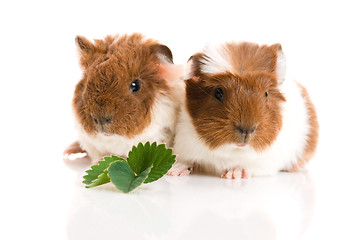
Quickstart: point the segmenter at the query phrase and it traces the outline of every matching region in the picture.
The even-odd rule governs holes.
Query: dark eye
[[[268,96],[269,96],[268,92],[265,92],[265,96],[266,100],[268,100]]]
[[[130,92],[135,93],[139,91],[141,86],[140,85],[140,80],[137,79],[133,81],[130,86]]]
[[[223,90],[220,88],[216,88],[215,90],[215,94],[214,95],[217,100],[222,101],[223,99]]]

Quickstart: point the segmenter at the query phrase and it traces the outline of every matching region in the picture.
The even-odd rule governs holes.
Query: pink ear
[[[194,82],[198,82],[200,79],[200,77],[198,76],[194,76],[191,78]]]
[[[183,79],[186,80],[191,80],[195,82],[198,82],[200,78],[197,73],[198,72],[196,68],[194,67],[195,61],[194,59],[198,57],[196,56],[192,56],[188,61],[185,67],[185,71]]]
[[[161,77],[170,83],[174,82],[182,78],[184,74],[184,70],[183,66],[179,65],[175,65],[170,63],[165,62],[161,62],[159,66],[159,72]]]

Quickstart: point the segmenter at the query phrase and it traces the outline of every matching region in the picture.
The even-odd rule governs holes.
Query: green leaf
[[[127,161],[129,165],[134,172],[134,173],[138,174],[146,169],[151,166],[153,162],[151,157],[148,157],[152,155],[149,152],[151,147],[149,142],[146,142],[144,146],[141,142],[137,145],[139,146],[133,146],[132,151],[129,152],[128,156]]]
[[[110,164],[115,161],[119,161],[120,160],[125,161],[125,160],[121,158],[116,156],[111,156],[113,157],[104,157],[104,160],[99,161],[98,164],[91,166],[91,169],[86,171],[87,175],[83,176],[84,180],[83,183],[87,185],[86,187],[88,188],[97,186],[110,182],[110,180],[108,176],[108,170],[107,170]]]
[[[126,193],[132,191],[143,183],[149,183],[159,179],[171,168],[175,161],[175,155],[173,155],[172,150],[166,148],[164,144],[159,145],[155,142],[151,144],[148,142],[144,144],[140,143],[136,146],[133,146],[132,151],[130,151],[128,156],[127,161],[117,156],[105,157],[103,161],[99,161],[97,165],[92,166],[90,170],[86,171],[88,173],[84,177],[83,183],[87,185],[86,187],[94,187],[111,181],[118,189]]]
[[[110,179],[115,186],[121,191],[125,193],[127,193],[133,190],[142,184],[147,177],[150,171],[151,167],[151,166],[147,168],[143,171],[136,175],[134,173],[130,167],[127,162],[121,161],[115,161],[109,166],[108,170]]]
[[[145,183],[149,183],[157,180],[167,173],[170,168],[171,168],[175,161],[176,156],[173,153],[171,149],[166,149],[165,145],[163,143],[162,145],[158,145],[152,155],[154,159],[153,166],[149,174],[147,179],[143,182]]]
[[[106,170],[104,170],[103,173],[100,174],[97,178],[93,180],[90,184],[86,185],[86,188],[89,188],[97,186],[108,183],[109,181],[110,183],[110,180],[108,176],[108,171]]]
[[[159,179],[171,168],[175,161],[175,156],[173,154],[171,149],[166,149],[164,144],[159,145],[155,142],[151,144],[148,142],[144,145],[140,142],[137,147],[133,147],[131,153],[130,151],[127,160],[129,164],[133,171],[137,174],[152,166],[151,170],[147,178],[143,183],[149,183]]]

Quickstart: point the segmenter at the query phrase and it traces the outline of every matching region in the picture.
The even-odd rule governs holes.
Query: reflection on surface
[[[81,184],[81,176],[76,186],[74,199],[68,216],[67,229],[68,239],[73,240],[88,239],[221,239],[299,239],[307,228],[312,217],[314,201],[314,187],[311,178],[307,172],[301,173],[281,173],[274,177],[254,178],[243,180],[228,180],[210,176],[194,175],[183,177],[174,177],[166,176],[156,182],[144,185],[133,193],[125,194],[118,191],[110,184],[91,189],[85,189]]]

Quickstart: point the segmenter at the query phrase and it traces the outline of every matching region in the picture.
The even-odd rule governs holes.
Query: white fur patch
[[[223,45],[216,46],[206,45],[202,52],[206,55],[206,59],[201,59],[201,63],[205,64],[201,66],[201,72],[203,73],[210,74],[214,74],[226,72],[233,72],[233,68],[232,68],[230,55],[226,47]]]
[[[172,64],[174,63],[171,63],[170,59],[164,55],[160,53],[157,53],[156,55],[160,61],[164,63]]]
[[[276,72],[279,83],[281,83],[285,80],[286,76],[286,58],[283,52],[284,51],[278,51]]]
[[[195,163],[199,164],[205,171],[212,172],[220,176],[224,171],[238,167],[245,169],[250,176],[258,176],[275,175],[279,170],[289,169],[295,164],[303,153],[306,145],[307,135],[310,129],[306,104],[301,94],[301,90],[294,81],[285,82],[280,87],[287,100],[282,106],[283,126],[275,142],[267,149],[261,152],[256,152],[253,148],[249,146],[242,148],[237,147],[235,144],[226,144],[214,150],[209,149],[207,145],[200,138],[184,105],[183,104],[176,130],[174,151],[177,155],[177,161],[187,163],[189,167]]]
[[[190,59],[187,63],[184,69],[184,76],[182,78],[183,80],[187,80],[193,77],[193,71],[192,67],[194,63],[194,60],[192,59]]]

